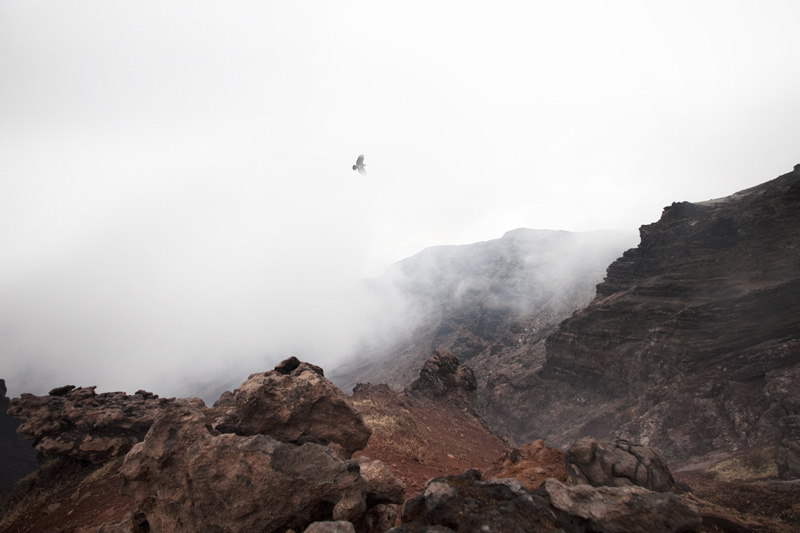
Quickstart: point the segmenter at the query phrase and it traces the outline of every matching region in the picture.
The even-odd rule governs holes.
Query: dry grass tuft
[[[704,472],[719,481],[755,481],[776,478],[778,474],[776,460],[777,448],[765,448],[744,455],[725,460],[705,469]]]
[[[91,472],[79,482],[79,487],[93,484],[97,482],[116,471],[118,471],[122,465],[123,457],[118,457],[110,460]]]
[[[418,435],[417,426],[408,410],[396,406],[391,408],[380,404],[370,399],[352,401],[353,405],[362,415],[366,424],[373,432],[373,438],[377,439],[383,445],[393,449],[399,454],[407,457],[421,464],[430,458],[430,454],[423,439]]]

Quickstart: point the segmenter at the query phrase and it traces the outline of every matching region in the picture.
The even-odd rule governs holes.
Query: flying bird
[[[367,174],[364,163],[364,155],[359,155],[357,159],[356,164],[351,168],[355,171],[356,169],[360,174],[365,175]]]

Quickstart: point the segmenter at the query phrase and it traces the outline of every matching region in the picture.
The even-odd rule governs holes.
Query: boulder
[[[567,482],[572,485],[585,484],[596,486],[639,486],[653,491],[666,492],[675,490],[675,482],[665,459],[655,450],[619,439],[613,442],[601,441],[591,437],[584,437],[575,442],[565,454],[567,473]]]
[[[355,533],[355,529],[352,523],[345,521],[326,521],[322,522],[314,522],[308,526],[303,533]]]
[[[68,385],[54,389],[46,396],[24,394],[12,400],[7,414],[23,420],[17,431],[24,438],[33,439],[36,449],[48,456],[63,456],[99,464],[115,456],[124,455],[136,443],[142,440],[159,410],[171,405],[186,405],[203,406],[203,401],[195,398],[183,399],[165,399],[141,390],[133,395],[117,392],[96,394],[95,387],[76,387]]]
[[[559,531],[563,533],[593,532],[616,533],[643,531],[650,533],[673,533],[694,531],[702,524],[697,509],[674,494],[653,492],[637,486],[619,487],[593,487],[589,485],[568,486],[553,478],[548,479],[533,493],[513,479],[490,479],[482,482],[479,471],[471,470],[459,475],[429,480],[423,492],[405,502],[402,513],[402,524],[390,530],[391,533],[444,532],[454,531],[467,532],[497,531],[527,533]]]
[[[300,532],[315,521],[345,521],[353,523],[359,533],[371,533],[370,524],[386,514],[386,508],[400,504],[404,487],[380,462],[362,458],[344,461],[337,458],[330,447],[310,442],[299,444],[284,442],[265,434],[243,435],[220,433],[207,426],[203,412],[189,405],[163,410],[156,418],[145,439],[134,447],[125,458],[121,471],[126,483],[123,489],[145,514],[152,531],[285,531],[289,528]]]
[[[229,407],[235,405],[233,393],[230,391],[223,392],[218,400],[214,402],[213,407]]]
[[[505,478],[513,477],[519,481],[529,490],[535,490],[548,478],[553,477],[560,480],[565,481],[567,477],[565,467],[564,452],[556,449],[547,447],[542,439],[527,443],[520,447],[508,451],[496,460],[490,469],[484,473],[490,477]]]
[[[405,502],[402,512],[402,525],[389,530],[394,533],[407,533],[421,531],[460,531],[468,532],[495,531],[529,533],[556,531],[560,526],[554,513],[544,499],[531,493],[515,480],[490,480],[482,483],[480,473],[476,470],[470,470],[460,475],[435,478],[428,482],[423,492]]]
[[[570,487],[550,477],[535,493],[549,501],[559,520],[579,524],[583,531],[601,531],[605,533],[627,533],[635,531],[651,533],[671,533],[696,531],[701,524],[701,518],[696,507],[673,493],[653,492],[638,486],[605,487],[594,487],[584,484]]]
[[[419,396],[441,396],[450,394],[460,395],[474,393],[477,389],[477,381],[471,368],[460,363],[457,357],[451,353],[439,350],[435,350],[433,355],[424,364],[417,379],[409,385],[406,392]]]
[[[233,405],[222,415],[214,421],[214,428],[220,432],[248,436],[260,434],[267,435],[284,442],[301,444],[307,442],[322,444],[334,443],[342,447],[345,457],[350,457],[353,452],[364,448],[371,434],[359,413],[353,409],[346,395],[325,377],[319,367],[290,358],[276,366],[275,370],[251,375],[233,394]]]

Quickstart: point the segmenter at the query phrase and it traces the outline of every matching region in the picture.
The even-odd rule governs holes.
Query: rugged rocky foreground
[[[729,197],[696,204],[682,202],[666,207],[660,221],[641,228],[641,244],[613,263],[591,304],[560,324],[548,338],[545,364],[533,373],[489,379],[482,407],[488,418],[506,421],[513,435],[523,440],[541,436],[562,447],[586,434],[605,438],[619,436],[661,448],[672,462],[697,459],[714,452],[771,453],[774,459],[773,473],[788,479],[800,477],[800,254],[800,169]]]
[[[25,396],[12,402],[16,413],[26,416],[27,431],[40,435],[37,441],[46,458],[42,468],[0,496],[0,531],[28,532],[49,531],[81,532],[252,531],[308,533],[410,531],[653,531],[791,531],[792,507],[799,490],[768,494],[772,506],[787,516],[786,521],[748,515],[684,493],[689,487],[674,480],[664,458],[657,451],[623,441],[579,440],[565,454],[536,441],[514,450],[488,431],[475,409],[475,378],[451,353],[437,352],[426,362],[414,384],[399,394],[385,385],[359,385],[352,399],[331,385],[318,367],[290,358],[269,372],[254,374],[235,391],[227,393],[210,409],[197,400],[158,399],[150,393],[99,395],[91,388],[61,387],[45,397]],[[138,439],[124,455],[117,446],[108,446],[105,459],[68,443],[109,442],[112,434],[126,442]],[[124,431],[126,426],[141,428],[141,419],[128,407],[145,405],[144,399],[161,405],[146,413],[152,421],[144,436]],[[106,405],[124,413],[120,416],[98,416]],[[90,414],[96,424],[74,424],[87,418],[79,413]]]

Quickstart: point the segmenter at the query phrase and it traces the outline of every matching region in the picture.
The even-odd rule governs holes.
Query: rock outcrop
[[[458,359],[450,352],[435,350],[433,354],[423,365],[418,378],[406,388],[406,394],[421,396],[443,396],[448,395],[456,397],[468,396],[477,390],[477,381],[471,368],[460,363]]]
[[[587,485],[568,486],[553,478],[545,481],[535,494],[542,497],[550,503],[559,523],[576,524],[580,531],[594,531],[608,533],[649,532],[647,533],[692,532],[698,530],[702,520],[696,507],[672,493],[653,492],[638,486],[612,487],[594,487]]]
[[[561,323],[546,341],[546,360],[541,369],[506,381],[489,379],[481,397],[496,397],[498,401],[483,403],[486,417],[507,416],[515,438],[526,441],[545,436],[551,445],[564,446],[587,434],[602,439],[622,438],[660,449],[672,463],[714,452],[740,450],[752,447],[779,446],[778,465],[785,478],[800,477],[797,420],[800,415],[800,235],[800,171],[796,171],[725,198],[698,203],[680,202],[666,207],[659,222],[641,227],[641,243],[610,265],[592,303]],[[505,400],[514,408],[503,410],[492,407]]]
[[[402,525],[389,531],[393,533],[407,533],[419,531],[449,532],[454,531],[544,532],[559,531],[566,533],[597,531],[612,533],[639,531],[658,533],[695,531],[702,522],[696,508],[673,493],[656,493],[640,487],[593,487],[589,485],[570,487],[553,478],[548,479],[533,493],[514,480],[491,479],[483,482],[479,471],[471,470],[457,476],[431,479],[421,494],[405,502],[402,514]]]
[[[621,440],[606,442],[590,437],[584,437],[575,442],[566,453],[565,458],[569,485],[588,484],[596,487],[603,486],[639,486],[652,491],[663,492],[675,491],[675,482],[666,461],[656,450]]]
[[[353,452],[364,447],[371,433],[344,394],[324,377],[323,369],[290,357],[271,371],[252,375],[241,386],[210,410],[188,405],[176,405],[160,410],[142,443],[136,444],[126,456],[121,472],[126,481],[124,490],[143,512],[152,531],[205,531],[209,530],[282,532],[291,530],[338,531],[348,523],[359,533],[383,532],[395,521],[406,486],[380,461],[362,457],[347,460]]]
[[[24,420],[17,430],[20,435],[35,442],[35,448],[47,456],[62,456],[99,464],[113,457],[124,455],[136,443],[143,439],[157,413],[168,406],[177,404],[203,406],[203,402],[198,399],[166,399],[145,391],[139,391],[133,395],[117,392],[96,394],[95,387],[77,387],[69,385],[54,389],[46,396],[23,394],[18,398],[11,400],[8,415]]]
[[[206,531],[210,530],[283,532],[290,528],[299,531],[316,521],[341,520],[353,523],[359,532],[376,531],[376,525],[394,520],[402,500],[403,486],[382,463],[364,458],[346,461],[339,460],[328,446],[309,442],[301,445],[280,441],[263,433],[246,436],[230,433],[222,434],[208,427],[202,410],[186,406],[163,410],[157,417],[143,442],[136,445],[125,457],[122,473],[127,481],[125,490],[144,512],[152,531]]]
[[[9,400],[6,396],[6,387],[4,379],[0,379],[0,458],[0,493],[12,486],[17,480],[32,472],[38,467],[37,454],[33,446],[33,442],[22,438],[16,431],[21,422],[13,418],[6,413],[9,406]]]
[[[555,478],[563,481],[567,481],[567,472],[565,464],[565,455],[563,451],[552,448],[546,446],[543,439],[524,444],[519,448],[515,448],[505,453],[495,461],[491,468],[484,471],[485,476],[500,478],[515,478],[527,488],[532,491],[537,489],[547,478]]]
[[[347,458],[355,451],[364,448],[371,434],[359,413],[352,408],[346,395],[325,377],[322,368],[290,358],[277,365],[273,371],[254,374],[233,392],[232,403],[222,415],[214,421],[214,428],[225,433],[235,433],[243,436],[261,434],[268,435],[280,441],[301,444],[307,442],[336,445],[341,447]]]

